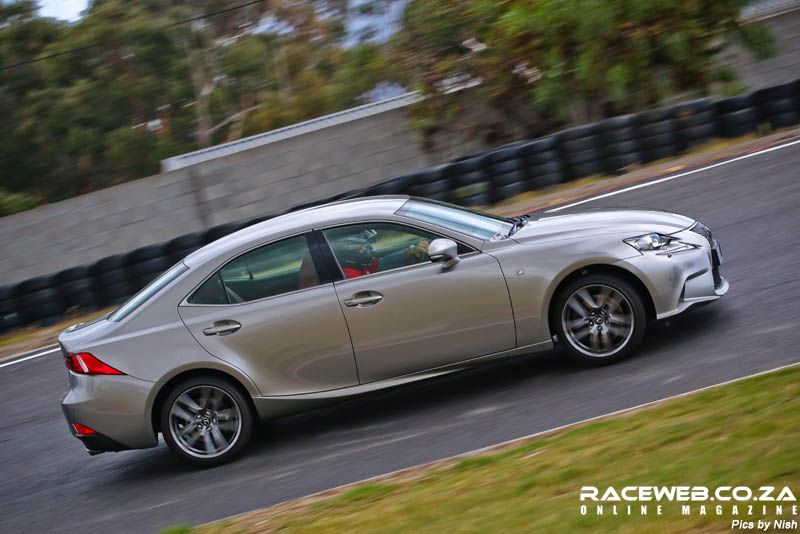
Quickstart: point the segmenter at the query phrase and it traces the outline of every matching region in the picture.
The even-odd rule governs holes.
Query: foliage
[[[399,79],[379,43],[350,43],[341,19],[347,14],[347,0],[292,0],[261,2],[181,25],[177,22],[224,10],[238,4],[220,0],[92,0],[83,18],[72,24],[38,16],[33,0],[0,3],[0,64],[7,65],[83,47],[79,52],[0,71],[0,113],[5,118],[6,132],[0,139],[0,187],[47,201],[54,201],[159,172],[160,159],[363,104],[362,96],[377,84]]]
[[[429,99],[417,113],[440,125],[455,117],[478,124],[485,129],[519,129],[532,136],[567,122],[587,122],[614,114],[636,111],[688,96],[713,93],[732,81],[730,70],[721,65],[718,55],[728,41],[737,40],[763,58],[775,52],[775,42],[768,30],[756,23],[743,24],[737,16],[748,0],[716,2],[705,0],[584,0],[578,3],[571,0],[440,0],[436,2],[413,0],[408,6],[397,44],[397,58]],[[469,90],[451,91],[469,81],[480,81],[480,86]],[[474,114],[484,102],[495,114]]]
[[[37,206],[41,203],[38,199],[32,197],[21,193],[10,193],[4,189],[0,189],[0,217],[31,209]]]

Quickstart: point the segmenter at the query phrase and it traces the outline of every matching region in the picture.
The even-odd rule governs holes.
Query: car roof
[[[338,223],[371,219],[378,217],[390,217],[411,198],[407,195],[385,195],[337,201],[284,214],[236,231],[197,250],[185,258],[184,263],[191,268],[197,267],[205,263],[241,250],[245,250],[255,242],[265,242],[308,231],[316,227],[326,226]]]

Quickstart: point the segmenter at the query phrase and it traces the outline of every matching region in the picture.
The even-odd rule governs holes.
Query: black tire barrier
[[[584,151],[567,154],[566,158],[569,165],[573,167],[576,165],[587,163],[593,161],[599,161],[603,159],[604,155],[603,151],[597,148],[592,148]]]
[[[98,298],[91,278],[86,277],[81,279],[73,280],[62,283],[59,287],[59,297],[63,303],[66,309],[77,308],[87,310],[93,310],[98,308]]]
[[[171,263],[174,264],[180,261],[192,252],[196,251],[204,245],[204,236],[205,232],[195,232],[174,238],[166,243],[165,249]]]
[[[713,121],[708,123],[691,127],[678,131],[684,147],[689,148],[707,143],[716,136],[717,128],[716,124]]]
[[[603,144],[612,144],[636,138],[638,137],[638,131],[634,126],[630,126],[614,130],[610,130],[601,134],[601,140]]]
[[[605,167],[607,172],[613,173],[637,163],[640,163],[645,159],[642,153],[638,151],[634,151],[623,154],[609,156],[605,161]]]
[[[562,150],[566,153],[574,153],[583,152],[596,149],[598,144],[598,141],[594,135],[565,141],[562,144]]]
[[[106,306],[121,304],[127,300],[136,293],[135,288],[126,280],[121,282],[104,286],[103,289],[104,302]]]
[[[652,137],[673,132],[677,129],[677,123],[672,119],[668,119],[664,120],[640,125],[639,132],[642,137]]]
[[[570,166],[571,175],[573,179],[583,177],[599,174],[603,174],[605,171],[605,167],[602,160],[594,160]]]
[[[491,204],[492,201],[490,195],[486,193],[479,194],[461,199],[461,204],[465,206],[483,206]]]
[[[736,137],[751,133],[756,131],[758,126],[758,112],[753,108],[746,108],[720,115],[718,118],[718,130],[720,134],[726,137]]]
[[[415,185],[410,188],[411,195],[429,198],[434,198],[434,196],[438,196],[445,195],[450,189],[450,182],[448,178],[444,178],[439,180],[431,182],[427,182]]]
[[[492,175],[491,182],[494,188],[502,187],[515,182],[524,182],[528,179],[527,173],[522,169],[510,171],[502,174]]]
[[[532,177],[550,174],[563,173],[563,166],[560,160],[554,158],[553,160],[536,165],[531,165],[528,169],[529,175]]]
[[[716,102],[715,108],[718,115],[726,114],[742,110],[754,108],[757,104],[756,98],[754,93],[748,93],[750,94],[741,95],[724,99]]]
[[[544,165],[551,162],[560,161],[560,156],[557,150],[553,149],[543,151],[526,155],[525,159],[528,167],[534,167]]]
[[[794,111],[790,111],[782,114],[770,115],[768,119],[772,127],[775,128],[792,126],[800,123],[800,114]]]
[[[527,156],[543,152],[554,151],[557,149],[559,139],[560,139],[558,135],[551,135],[522,143],[520,146],[522,153]]]
[[[524,192],[530,190],[530,185],[527,180],[510,183],[494,188],[494,195],[497,200],[503,200]]]
[[[537,175],[529,179],[530,190],[537,189],[541,189],[559,184],[567,181],[567,176],[561,171],[552,173]]]
[[[659,122],[673,118],[674,110],[670,107],[661,107],[648,110],[642,111],[637,114],[637,124],[641,127],[641,125]]]

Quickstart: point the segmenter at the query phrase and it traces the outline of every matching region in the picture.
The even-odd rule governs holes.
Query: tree
[[[93,0],[82,19],[73,24],[37,17],[35,2],[24,0],[0,5],[0,60],[4,66],[42,57],[51,58],[0,71],[0,111],[6,119],[6,134],[0,138],[0,187],[12,193],[25,193],[44,201],[53,201],[156,173],[163,158],[337,111],[362,103],[363,95],[378,84],[399,79],[380,43],[350,43],[341,17],[346,11],[346,0],[274,0],[245,5],[219,0],[144,0],[132,3],[121,0]],[[30,197],[10,196],[19,206],[30,207]]]
[[[773,41],[760,25],[740,23],[737,15],[748,0],[709,1],[637,0],[505,0],[440,0],[436,2],[413,0],[406,10],[395,53],[416,85],[429,97],[418,109],[419,122],[428,126],[446,124],[448,119],[471,120],[482,130],[501,129],[506,136],[536,135],[565,122],[579,123],[599,119],[607,115],[639,110],[695,94],[708,94],[732,79],[732,73],[716,59],[726,42],[737,39],[763,57],[774,50]],[[486,105],[493,113],[467,113]],[[478,83],[470,90],[455,90]]]

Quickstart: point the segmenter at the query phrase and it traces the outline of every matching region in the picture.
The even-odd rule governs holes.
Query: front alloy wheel
[[[227,382],[214,377],[194,378],[177,385],[171,392],[163,406],[161,417],[161,428],[164,438],[171,450],[183,459],[197,465],[207,466],[218,465],[231,459],[244,448],[252,432],[253,418],[250,406],[238,388]]]
[[[605,275],[586,275],[572,282],[560,294],[557,307],[558,316],[554,318],[559,339],[563,341],[570,354],[579,360],[595,364],[607,364],[623,359],[639,344],[644,335],[646,316],[642,300],[638,292],[625,281],[617,277]]]

